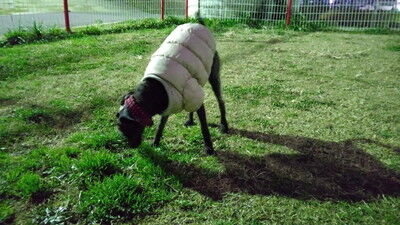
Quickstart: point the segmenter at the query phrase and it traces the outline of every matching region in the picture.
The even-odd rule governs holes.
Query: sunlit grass
[[[198,126],[187,128],[183,126],[186,117],[184,113],[173,116],[167,125],[161,147],[155,149],[149,145],[154,134],[155,127],[145,130],[145,142],[139,149],[130,149],[115,128],[115,116],[120,98],[141,79],[149,58],[172,28],[156,30],[144,30],[125,33],[83,37],[46,43],[29,44],[0,49],[0,220],[19,224],[40,223],[51,220],[71,223],[108,222],[134,224],[180,224],[184,223],[233,224],[396,224],[399,220],[400,122],[399,66],[398,36],[318,32],[310,33],[268,29],[227,28],[215,33],[223,65],[221,78],[231,132],[227,135],[221,134],[214,125],[210,129],[217,155],[209,156],[204,153],[201,132]],[[217,104],[210,88],[206,86],[207,97],[205,102],[209,124],[215,124],[220,120]]]

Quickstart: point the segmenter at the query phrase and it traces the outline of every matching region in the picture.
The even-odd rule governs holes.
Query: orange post
[[[185,18],[188,19],[188,0],[185,0]]]
[[[290,25],[291,17],[292,1],[293,0],[288,0],[286,14],[286,26],[289,26]]]
[[[65,23],[66,31],[70,33],[71,33],[70,25],[69,16],[68,1],[69,0],[65,0],[63,1],[64,3],[64,13]]]
[[[165,12],[165,0],[161,0],[161,20],[164,20]]]

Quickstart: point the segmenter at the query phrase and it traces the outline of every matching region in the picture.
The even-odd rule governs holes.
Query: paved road
[[[65,26],[64,21],[64,13],[39,13],[37,14],[24,14],[4,15],[0,15],[0,35],[1,35],[12,29],[16,29],[19,27],[31,27],[35,21],[39,24],[46,26],[53,27],[51,26],[63,27]],[[86,12],[78,13],[70,12],[70,22],[71,26],[79,26],[88,25],[96,23],[109,23],[123,21],[131,19],[147,18],[154,17],[158,18],[160,15],[145,13],[138,10],[135,10],[127,12],[104,13],[96,12]]]

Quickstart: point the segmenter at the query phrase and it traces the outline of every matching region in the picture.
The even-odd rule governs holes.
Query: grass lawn
[[[0,223],[30,224],[87,223],[95,221],[100,223],[155,224],[400,224],[400,190],[400,36],[320,32],[308,33],[279,30],[262,30],[231,28],[215,33],[223,65],[221,77],[231,131],[229,135],[221,134],[214,125],[210,128],[217,155],[209,156],[204,153],[201,134],[199,126],[184,128],[185,113],[174,115],[167,125],[161,147],[155,149],[149,145],[156,128],[146,129],[146,141],[137,149],[130,149],[115,129],[115,116],[120,98],[134,86],[142,76],[149,58],[172,28],[69,39],[55,42],[24,45],[0,49]],[[206,107],[209,123],[216,124],[219,120],[217,104],[207,85]]]

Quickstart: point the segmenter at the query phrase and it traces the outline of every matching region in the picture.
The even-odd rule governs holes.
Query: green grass
[[[32,27],[22,27],[8,32],[0,40],[0,47],[7,47],[15,45],[41,42],[40,43],[60,40],[64,39],[79,38],[86,36],[92,36],[104,34],[119,33],[129,32],[134,30],[151,29],[158,29],[170,27],[189,22],[198,22],[198,19],[193,18],[185,19],[172,16],[169,16],[162,20],[151,18],[139,20],[133,20],[109,24],[100,24],[83,27],[73,28],[72,33],[68,33],[62,29],[54,27],[52,28],[46,28],[41,25],[34,22]],[[277,29],[281,33],[288,29],[298,31],[308,32],[325,31],[337,31],[341,29],[333,27],[326,23],[312,22],[307,22],[305,18],[298,17],[294,17],[293,22],[288,28],[282,23],[272,23],[248,18],[243,21],[215,19],[203,19],[203,21],[208,27],[217,32],[224,32],[233,27],[240,28],[273,29]],[[384,34],[399,34],[399,32],[388,28],[381,27],[379,28],[369,28],[361,30],[347,31],[353,33]],[[282,40],[272,38],[271,43],[279,42]]]
[[[141,29],[118,34],[84,35],[66,39],[13,46],[0,49],[0,223],[31,224],[62,223],[174,224],[398,224],[400,203],[400,108],[398,35],[326,32],[298,32],[290,30],[256,29],[245,27],[227,27],[213,20],[213,26],[223,66],[221,72],[223,91],[232,132],[227,135],[221,134],[215,126],[209,127],[217,154],[211,157],[204,153],[200,126],[187,128],[183,126],[186,116],[183,112],[172,117],[167,125],[161,147],[154,148],[149,145],[155,133],[155,127],[146,130],[144,143],[137,149],[130,149],[115,128],[115,116],[120,98],[140,80],[150,57],[173,27],[169,26],[158,29]],[[209,123],[214,124],[219,121],[217,105],[210,88],[206,86],[207,97],[205,102]]]
[[[117,173],[121,171],[119,164],[119,160],[114,154],[105,152],[85,152],[82,156],[80,160],[77,164],[77,168],[81,173],[81,179],[86,179],[90,182],[94,181],[101,180],[105,177],[110,176]]]
[[[21,177],[17,183],[16,185],[18,190],[24,198],[25,197],[31,197],[36,194],[42,191],[44,185],[43,184],[39,175],[29,172],[28,173],[21,175]]]
[[[174,17],[167,17],[165,20],[153,19],[152,18],[140,20],[134,20],[117,23],[102,25],[94,25],[78,28],[74,28],[72,33],[68,33],[62,29],[54,27],[49,29],[44,27],[41,25],[34,22],[32,27],[25,28],[21,27],[15,30],[12,30],[6,33],[2,39],[0,39],[0,47],[12,46],[13,45],[24,44],[38,42],[46,42],[70,38],[77,38],[85,36],[124,32],[143,29],[156,28],[164,28],[173,26],[178,24],[182,24],[190,21],[194,21],[194,19],[182,19]]]

